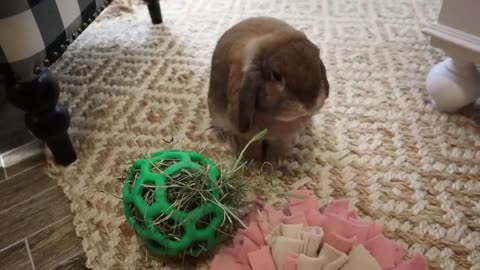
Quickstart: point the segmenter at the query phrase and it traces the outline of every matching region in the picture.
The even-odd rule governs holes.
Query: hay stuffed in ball
[[[189,255],[196,256],[206,253],[214,248],[222,238],[222,234],[229,234],[234,230],[235,217],[232,218],[232,211],[229,206],[235,206],[235,199],[239,197],[237,183],[232,183],[233,178],[222,176],[219,168],[209,159],[197,152],[185,151],[162,151],[153,154],[147,158],[136,160],[130,168],[127,175],[123,191],[124,210],[128,223],[142,240],[147,248],[154,253],[161,255]]]

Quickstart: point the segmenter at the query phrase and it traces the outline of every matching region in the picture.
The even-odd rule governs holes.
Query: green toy
[[[212,250],[219,242],[218,228],[222,225],[225,215],[225,210],[216,203],[220,201],[220,193],[216,181],[220,179],[221,173],[216,164],[198,152],[173,150],[153,153],[149,158],[136,160],[129,169],[123,189],[123,204],[128,223],[142,240],[148,249],[154,253],[162,255],[182,255],[186,254],[196,256]]]

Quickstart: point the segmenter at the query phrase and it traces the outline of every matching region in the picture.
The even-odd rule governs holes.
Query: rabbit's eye
[[[274,81],[281,82],[283,81],[283,77],[277,72],[273,70],[271,72],[271,79]]]

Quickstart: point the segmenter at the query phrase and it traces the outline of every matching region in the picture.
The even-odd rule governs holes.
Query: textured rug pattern
[[[142,152],[173,147],[201,150],[217,161],[230,151],[228,146],[210,131],[206,103],[210,57],[217,39],[230,25],[250,16],[269,14],[284,19],[305,32],[320,47],[331,84],[331,94],[322,113],[316,116],[314,123],[298,139],[291,155],[264,185],[263,196],[275,201],[277,195],[291,188],[312,188],[325,204],[336,198],[347,197],[364,217],[373,219],[385,225],[387,237],[397,240],[408,249],[410,256],[417,252],[425,254],[433,269],[480,269],[480,120],[478,108],[469,108],[456,115],[447,115],[436,112],[429,102],[424,86],[425,76],[432,65],[441,60],[442,54],[431,47],[421,31],[422,25],[435,19],[439,9],[440,1],[326,0],[244,0],[240,1],[208,0],[162,0],[165,23],[159,27],[151,25],[146,7],[136,4],[132,9],[108,8],[103,19],[93,24],[72,44],[67,52],[53,67],[63,90],[61,99],[69,108],[72,118],[71,134],[79,153],[79,161],[65,171],[51,164],[50,172],[55,175],[72,203],[77,233],[81,236],[88,259],[88,266],[94,269],[148,269],[160,263],[148,259],[124,220],[120,198],[122,183],[118,178],[133,159],[141,157]]]

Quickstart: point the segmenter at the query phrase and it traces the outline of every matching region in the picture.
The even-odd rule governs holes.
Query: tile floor
[[[45,159],[42,149],[42,144],[34,139],[24,127],[22,113],[8,105],[0,107],[0,265],[0,269],[9,270],[76,270],[85,269],[85,257],[81,245],[81,240],[75,235],[72,221],[73,217],[69,209],[70,203],[56,183],[45,174]]]

